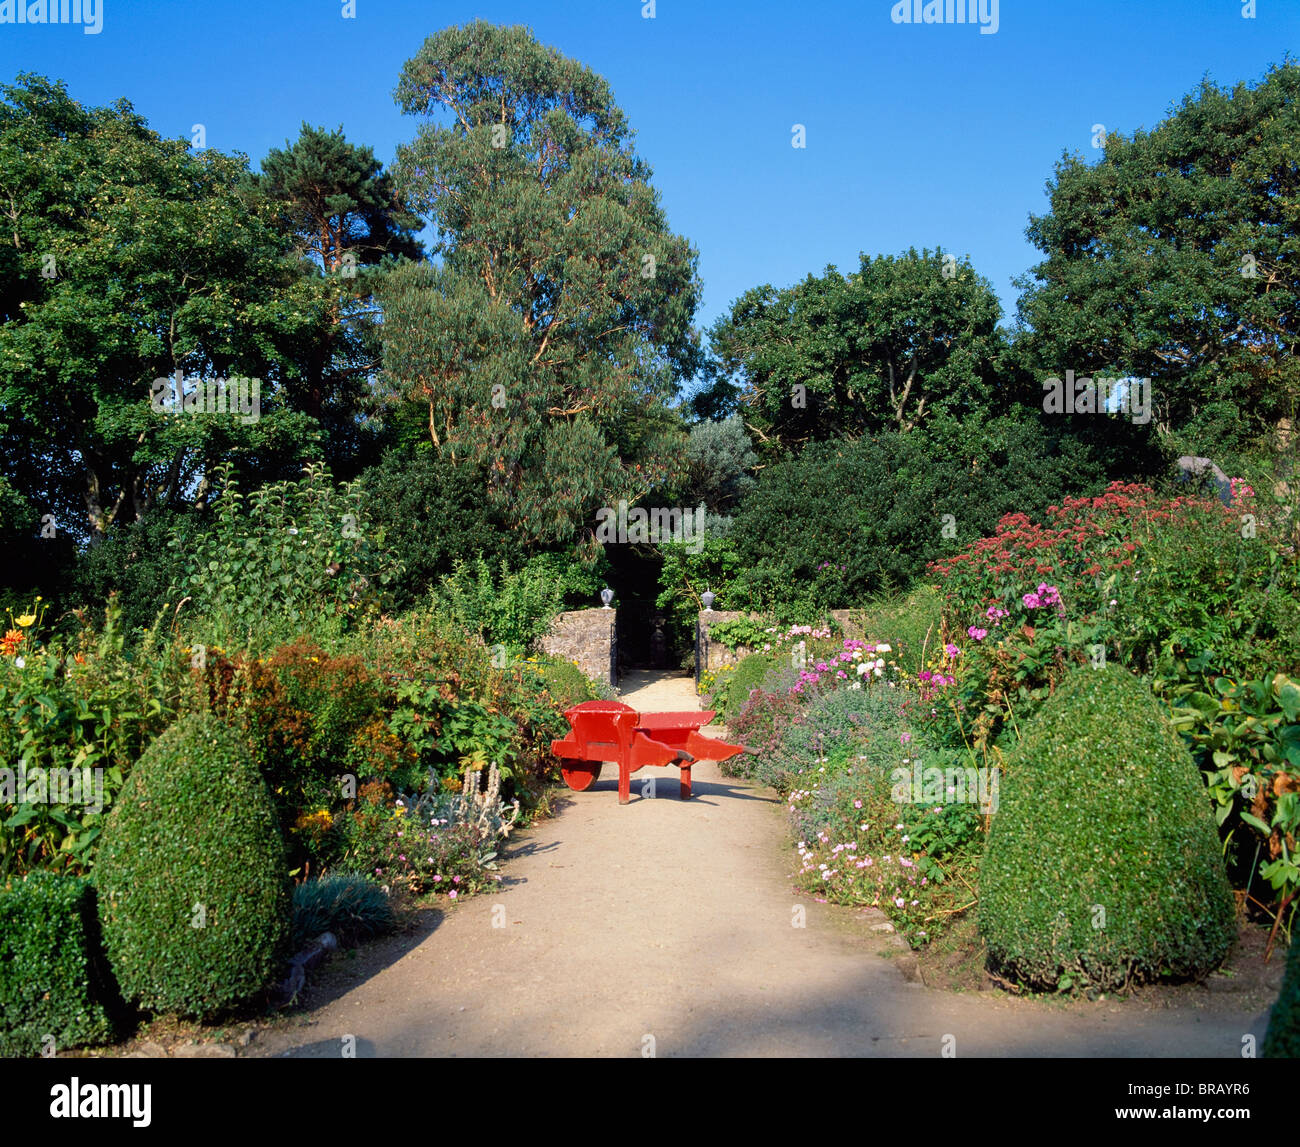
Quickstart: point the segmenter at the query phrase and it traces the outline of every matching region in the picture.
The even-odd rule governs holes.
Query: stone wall
[[[747,615],[744,611],[700,611],[697,620],[695,648],[695,681],[698,689],[700,677],[704,672],[713,671],[724,666],[734,664],[750,651],[743,648],[732,650],[709,639],[709,631],[712,626],[725,621],[731,621]]]
[[[593,678],[606,681],[612,688],[617,686],[616,655],[616,609],[595,608],[561,613],[557,616],[548,633],[540,643],[544,653],[570,661],[576,661],[584,673]]]

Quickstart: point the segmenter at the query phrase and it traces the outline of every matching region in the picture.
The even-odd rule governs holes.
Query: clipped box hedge
[[[116,1038],[121,1004],[101,947],[94,888],[87,879],[37,871],[0,891],[0,1057],[41,1055],[46,1036],[52,1036],[55,1049],[109,1042]]]
[[[980,878],[979,924],[994,968],[1009,978],[1037,988],[1118,988],[1130,982],[1203,977],[1224,959],[1236,938],[1235,911],[1206,790],[1194,761],[1143,682],[1112,664],[1103,669],[1074,668],[1028,726],[1008,761],[999,810],[993,817]]]
[[[108,957],[124,997],[148,1010],[204,1018],[253,998],[272,984],[288,938],[291,912],[290,887],[276,815],[267,787],[247,748],[231,728],[209,713],[181,718],[148,747],[134,767],[114,805],[102,836],[96,870],[100,914]]]

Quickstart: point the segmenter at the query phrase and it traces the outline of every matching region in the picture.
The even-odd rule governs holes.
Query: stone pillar
[[[710,640],[709,631],[713,625],[745,616],[758,616],[741,611],[700,611],[697,618],[695,676],[697,691],[701,673],[737,663],[750,651],[742,647],[732,650]]]
[[[540,642],[542,651],[548,655],[576,662],[587,676],[607,682],[612,688],[617,686],[616,652],[616,609],[595,608],[561,613],[554,620],[547,635]]]

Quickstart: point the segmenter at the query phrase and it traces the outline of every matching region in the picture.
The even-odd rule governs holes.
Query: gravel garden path
[[[633,803],[619,807],[611,767],[590,791],[573,795],[561,814],[511,838],[500,890],[452,907],[424,934],[374,944],[353,961],[336,957],[310,990],[309,1010],[263,1031],[245,1055],[337,1058],[345,1037],[353,1036],[356,1056],[641,1056],[830,1056],[940,1056],[947,1035],[957,1056],[1150,1056],[1240,1057],[1244,1033],[1262,1040],[1267,1017],[1257,998],[1197,989],[1172,1005],[1111,1001],[1065,1003],[1011,998],[998,992],[940,993],[908,980],[900,941],[879,930],[879,915],[820,904],[793,892],[783,806],[771,791],[722,776],[717,764],[705,763],[694,770],[695,799],[678,801],[676,768],[652,769],[633,775]],[[698,709],[691,679],[684,676],[643,673],[624,683],[623,700],[644,711]],[[658,777],[653,800],[639,796],[646,775]],[[796,905],[806,911],[806,927],[794,927]]]

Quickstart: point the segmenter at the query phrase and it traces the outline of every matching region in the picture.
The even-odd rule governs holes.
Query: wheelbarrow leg
[[[691,765],[688,761],[680,765],[680,798],[683,800],[688,800],[692,797],[691,774]]]
[[[624,805],[630,803],[630,780],[631,770],[629,762],[624,760],[619,762],[619,804]]]

